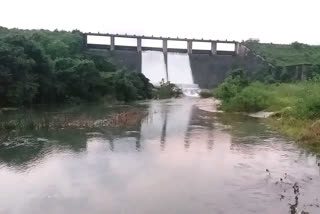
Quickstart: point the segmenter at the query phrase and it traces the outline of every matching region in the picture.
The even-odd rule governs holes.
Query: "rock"
[[[45,138],[37,138],[37,141],[41,143],[45,143],[49,142],[49,140]]]
[[[4,124],[4,128],[7,130],[12,130],[16,128],[17,126],[16,122],[13,120],[10,121]]]
[[[99,136],[103,136],[103,133],[99,132],[87,132],[86,135],[88,136],[95,137]]]
[[[18,110],[18,108],[14,108],[9,107],[5,108],[0,109],[0,111],[4,112],[7,111],[14,111]]]
[[[275,112],[270,115],[270,117],[277,118],[279,118],[286,114],[288,114],[292,109],[292,107],[286,107],[284,108],[279,111]]]
[[[95,126],[93,127],[99,127],[108,125],[108,120],[104,119],[99,119],[101,120],[96,120],[93,125]]]
[[[261,112],[257,112],[255,113],[249,114],[249,116],[257,118],[266,118],[270,117],[273,113],[274,112],[270,112],[260,111]]]

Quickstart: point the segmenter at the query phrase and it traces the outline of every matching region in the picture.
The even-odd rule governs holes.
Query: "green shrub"
[[[213,97],[213,92],[209,90],[201,90],[200,95],[201,98],[206,98]]]
[[[299,50],[303,48],[304,44],[302,43],[300,43],[296,41],[292,43],[291,42],[291,46],[295,49]]]
[[[293,112],[294,116],[303,119],[313,119],[320,118],[320,96],[319,91],[306,91],[306,96],[303,97],[299,99],[298,100],[293,109]]]
[[[217,88],[213,91],[213,95],[217,98],[219,99],[226,100],[226,101],[234,97],[238,94],[247,86],[248,86],[248,81],[245,75],[245,72],[241,69],[235,69],[230,72],[224,82]]]
[[[263,87],[260,83],[255,83],[245,88],[239,93],[237,94],[232,98],[226,101],[223,101],[223,109],[227,111],[252,112],[255,112],[260,111],[268,107],[268,97],[267,93],[263,91],[262,87]]]
[[[181,89],[174,84],[170,83],[169,81],[165,82],[163,79],[160,83],[160,86],[155,88],[153,92],[153,97],[157,99],[161,99],[176,98],[181,97],[183,94]]]
[[[131,72],[125,71],[120,71],[116,72],[108,78],[105,79],[111,83],[113,87],[112,88],[114,94],[117,100],[122,101],[126,101],[126,102],[135,100],[148,99],[152,98],[152,86],[149,82],[149,78],[148,80],[142,73]]]

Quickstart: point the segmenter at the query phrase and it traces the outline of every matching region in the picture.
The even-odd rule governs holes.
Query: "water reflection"
[[[85,129],[63,129],[41,130],[25,133],[14,133],[0,142],[0,189],[5,194],[0,194],[0,213],[23,213],[27,214],[54,213],[226,213],[286,213],[305,210],[311,213],[318,213],[320,180],[319,172],[320,168],[317,164],[317,157],[306,153],[284,138],[270,129],[260,120],[237,115],[229,115],[202,110],[205,104],[209,109],[211,104],[199,99],[188,98],[176,100],[152,101],[139,105],[139,109],[148,113],[144,118],[127,127],[105,127]],[[99,115],[94,109],[79,111],[78,114],[99,119],[105,112],[99,107]],[[292,189],[296,182],[299,186],[299,195]],[[120,111],[117,107],[113,111]]]

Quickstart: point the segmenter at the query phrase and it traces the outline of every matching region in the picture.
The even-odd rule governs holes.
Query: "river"
[[[216,112],[212,99],[185,98],[181,99],[139,102],[131,105],[90,105],[41,111],[13,112],[3,115],[2,121],[20,118],[32,117],[52,125],[38,128],[2,133],[0,140],[0,214],[66,214],[72,213],[83,214],[118,213],[139,214],[150,213],[155,214],[202,213],[232,214],[263,213],[271,214],[282,213],[299,213],[303,211],[315,214],[320,213],[320,169],[317,163],[317,156],[307,152],[269,127],[264,120],[241,115]],[[134,117],[133,122],[126,119],[120,125],[109,123],[105,126],[104,119],[110,115],[128,111],[140,113]],[[64,118],[63,122],[58,118]]]

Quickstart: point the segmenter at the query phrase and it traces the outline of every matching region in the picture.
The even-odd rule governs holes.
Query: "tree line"
[[[123,101],[128,101],[140,99],[152,98],[152,86],[144,75],[140,73],[128,72],[126,68],[117,67],[110,58],[96,55],[87,55],[83,49],[83,37],[81,32],[77,30],[70,32],[65,31],[31,30],[9,29],[0,26],[0,106],[12,106],[74,102],[83,101],[98,101],[105,98]]]

